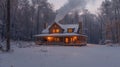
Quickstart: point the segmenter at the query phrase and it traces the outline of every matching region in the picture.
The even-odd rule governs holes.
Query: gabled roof
[[[65,25],[58,23],[55,22],[55,23],[54,23],[52,24],[42,31],[42,33],[49,33],[49,29],[52,25],[56,23],[57,25],[59,25],[64,31],[64,33],[67,33],[67,29],[69,28],[73,28],[74,29],[74,33],[78,31],[79,27],[79,24],[65,24]]]

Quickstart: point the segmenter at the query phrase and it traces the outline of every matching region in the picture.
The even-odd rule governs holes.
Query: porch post
[[[64,39],[62,39],[63,41],[63,45],[65,45],[65,37],[61,37]]]

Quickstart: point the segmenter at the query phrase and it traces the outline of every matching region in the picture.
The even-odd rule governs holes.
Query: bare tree
[[[6,37],[7,41],[6,42],[6,50],[7,52],[10,51],[10,0],[7,0],[7,19],[6,28],[7,26],[6,31],[7,29]]]

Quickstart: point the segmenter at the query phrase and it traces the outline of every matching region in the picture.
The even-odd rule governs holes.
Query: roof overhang
[[[35,37],[49,37],[47,36],[51,37],[49,36],[59,37],[72,36],[82,36],[87,37],[87,36],[79,34],[73,33],[65,33],[63,34],[41,34],[33,36]]]

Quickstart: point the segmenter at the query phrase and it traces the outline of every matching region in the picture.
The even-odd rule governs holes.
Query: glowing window
[[[77,37],[75,35],[73,38],[73,41],[76,41],[77,39]]]
[[[69,38],[65,38],[65,42],[68,43],[69,42]]]
[[[61,31],[58,29],[56,29],[56,33],[59,33]]]
[[[53,31],[51,32],[56,33],[60,33],[60,30],[58,29],[53,29]]]
[[[73,31],[72,27],[71,29],[70,27],[68,30],[68,33],[72,33]]]
[[[47,39],[50,43],[53,39],[53,37],[47,37]]]

